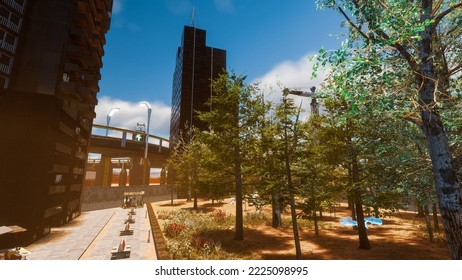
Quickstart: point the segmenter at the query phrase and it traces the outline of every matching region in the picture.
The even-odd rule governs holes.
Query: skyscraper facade
[[[96,96],[99,90],[100,70],[104,53],[105,35],[110,26],[112,0],[0,0],[0,206],[0,225],[16,225],[28,230],[20,236],[31,241],[49,232],[51,226],[61,225],[80,215],[81,197],[88,146],[97,100]]]
[[[211,81],[216,79],[226,68],[226,51],[224,50],[206,46],[206,31],[192,26],[185,26],[182,37],[182,43],[177,52],[176,61],[176,65],[173,79],[172,100],[172,108],[170,130],[170,137],[173,144],[182,131],[187,127],[195,126],[203,130],[206,126],[197,119],[197,112],[210,110],[210,105],[207,105],[207,101],[212,97],[212,93]]]

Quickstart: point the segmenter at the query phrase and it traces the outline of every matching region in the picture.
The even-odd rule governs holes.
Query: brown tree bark
[[[429,216],[429,210],[428,205],[426,205],[424,206],[425,220],[427,229],[428,235],[429,233],[429,238],[430,242],[434,242],[434,236]]]
[[[356,209],[356,215],[358,227],[359,247],[361,249],[369,250],[371,247],[367,234],[365,225],[361,194],[359,190],[358,190],[356,185],[354,192],[354,196]],[[353,183],[355,184],[360,182],[359,175],[359,166],[356,157],[354,155],[352,165],[352,173]]]
[[[436,203],[433,203],[432,208],[433,218],[434,224],[434,228],[437,232],[439,229],[439,222],[438,218],[437,207]]]
[[[452,165],[452,158],[447,136],[445,132],[442,120],[435,102],[436,80],[435,70],[432,55],[433,53],[431,41],[436,32],[432,26],[427,26],[421,34],[421,40],[419,45],[420,71],[416,77],[417,81],[421,86],[419,90],[422,125],[425,134],[433,168],[437,196],[439,201],[439,207],[452,259],[462,259],[462,200],[461,187]],[[421,23],[432,18],[431,12],[433,8],[433,0],[421,0],[422,10]]]
[[[235,232],[235,240],[244,240],[243,217],[243,195],[242,176],[240,156],[240,150],[237,146],[235,149],[235,179],[236,201],[236,209]]]
[[[313,217],[315,232],[315,236],[319,236],[319,232],[318,219],[316,212],[316,210],[311,211],[313,212]]]
[[[274,228],[278,228],[282,227],[281,211],[281,207],[280,194],[276,193],[275,192],[272,196],[272,227]]]

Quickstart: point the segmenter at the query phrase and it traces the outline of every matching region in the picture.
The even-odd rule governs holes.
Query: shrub
[[[165,230],[168,237],[176,237],[184,231],[186,227],[184,224],[180,224],[173,222],[167,225]]]
[[[227,215],[227,212],[222,210],[223,209],[219,209],[215,210],[212,214],[212,215],[216,221],[221,222],[223,222],[225,219]]]
[[[258,212],[247,212],[245,218],[244,216],[244,220],[245,224],[254,225],[266,225],[269,223],[271,223],[271,221],[264,213]]]

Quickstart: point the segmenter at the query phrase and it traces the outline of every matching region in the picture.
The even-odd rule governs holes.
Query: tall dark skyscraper
[[[172,106],[170,133],[170,137],[174,143],[177,138],[186,125],[190,126],[192,125],[201,129],[205,129],[204,125],[197,118],[196,111],[207,111],[211,109],[206,103],[212,95],[211,81],[217,78],[219,74],[224,72],[226,68],[226,51],[224,50],[206,46],[206,31],[197,28],[193,26],[185,26],[182,37],[182,43],[177,52],[176,61],[176,66],[173,79]]]
[[[0,226],[17,225],[28,230],[23,235],[14,237],[16,241],[23,238],[33,240],[49,232],[51,226],[64,224],[80,215],[81,195],[87,151],[97,100],[98,85],[106,33],[109,29],[112,9],[112,0],[0,0],[0,210]],[[6,239],[6,234],[0,237],[0,243]]]

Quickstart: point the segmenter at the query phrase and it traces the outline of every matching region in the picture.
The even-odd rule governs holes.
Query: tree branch
[[[422,119],[418,117],[412,116],[412,114],[407,114],[403,116],[402,119],[410,122],[417,125],[422,131],[423,129]]]
[[[462,2],[460,2],[450,7],[446,10],[441,13],[435,18],[434,27],[436,28],[440,22],[445,16],[449,14],[454,10],[458,8],[462,7]]]
[[[337,7],[340,12],[345,18],[352,27],[362,35],[365,39],[369,41],[370,39],[368,35],[363,32],[363,30],[356,25],[348,16],[340,6]]]
[[[404,46],[398,43],[394,43],[390,45],[395,48],[406,60],[409,64],[411,68],[414,72],[419,72],[419,68],[417,63],[410,53],[408,52]],[[375,33],[379,36],[388,41],[390,39],[389,35],[384,32],[381,30],[374,30]]]
[[[443,0],[439,0],[438,3],[437,3],[432,11],[431,16],[434,16],[435,14],[441,6],[441,5],[443,2]]]
[[[417,63],[410,53],[408,52],[404,46],[398,43],[391,44],[391,46],[395,48],[406,60],[410,66],[413,71],[418,73],[419,72],[419,68]],[[383,30],[377,29],[373,29],[374,32],[379,36],[387,41],[390,39],[389,35],[384,32]],[[353,2],[357,9],[362,13],[360,7],[360,6],[357,0],[353,0]],[[366,19],[369,24],[370,27],[371,25],[371,19],[366,17]],[[338,6],[338,8],[343,15],[346,16],[342,9]],[[346,17],[347,19],[350,23],[350,25],[352,21],[347,17]],[[367,36],[365,37],[369,40],[371,39]],[[356,28],[359,28],[354,25],[352,25]]]
[[[383,8],[388,9],[388,6],[380,0],[378,0],[379,3]],[[441,1],[443,0],[439,0]]]
[[[462,64],[458,64],[458,65],[448,71],[449,76],[451,76],[462,70]]]

